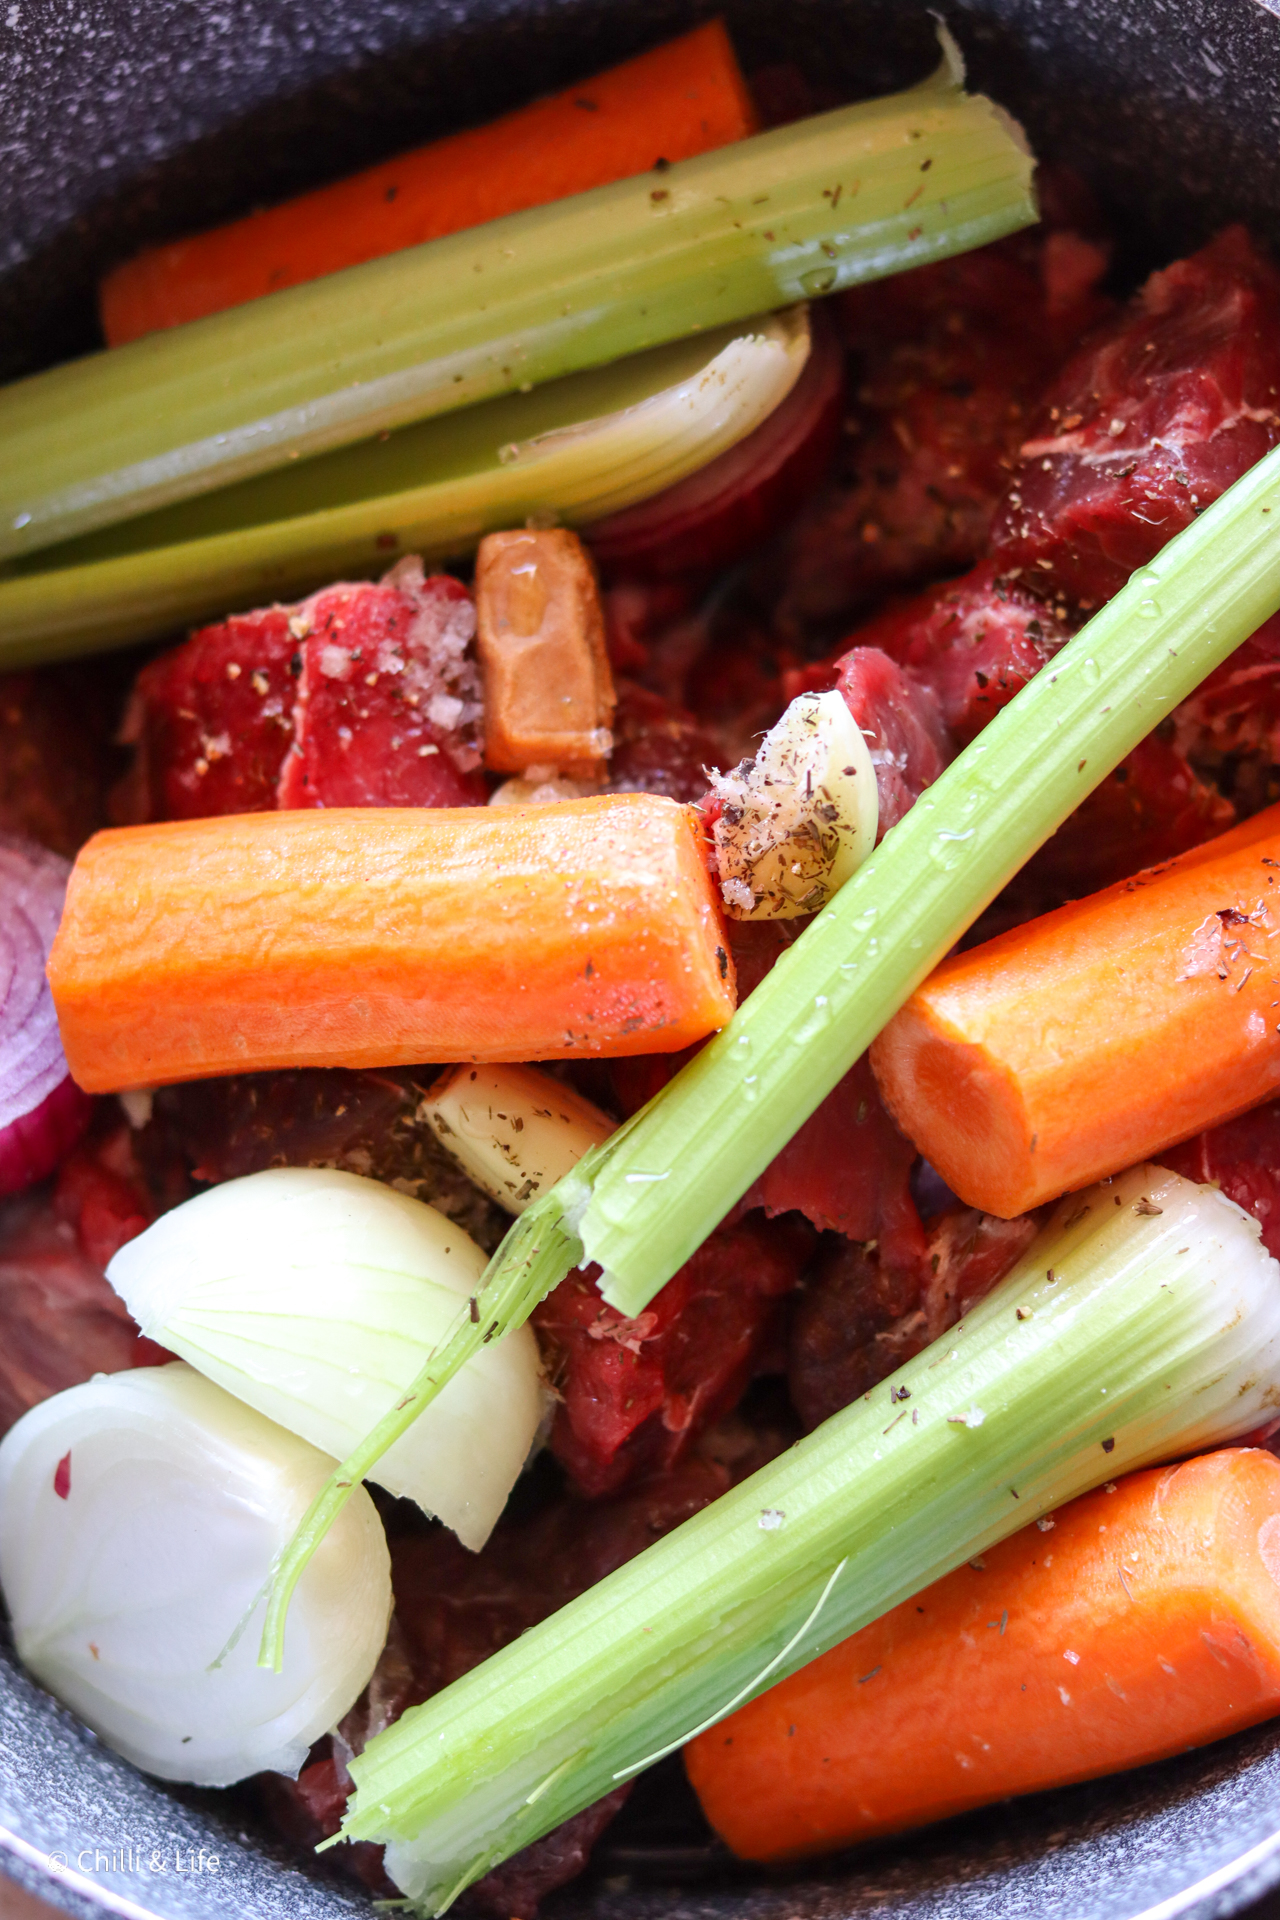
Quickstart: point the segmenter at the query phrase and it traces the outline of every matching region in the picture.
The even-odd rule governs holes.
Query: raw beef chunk
[[[971,565],[983,551],[993,515],[1047,379],[1087,328],[1110,308],[1096,288],[1107,262],[1106,248],[1076,231],[1060,230],[1012,239],[858,289],[841,300],[841,317],[848,343],[862,361],[840,474],[802,513],[781,544],[775,564],[786,578],[777,609],[778,631],[788,639],[829,629],[887,590],[909,588]]]
[[[1009,1271],[1033,1239],[1039,1224],[1034,1214],[1007,1221],[957,1206],[930,1222],[925,1260],[911,1265],[894,1265],[881,1249],[855,1243],[830,1241],[803,1296],[793,1323],[788,1376],[792,1400],[809,1430],[868,1391],[953,1325]]]
[[[1026,582],[1045,592],[1061,592],[1083,609],[1100,605],[1280,439],[1280,275],[1239,226],[1227,229],[1201,251],[1152,275],[1131,305],[1071,359],[1050,387],[1033,434],[1023,447],[993,529],[993,551],[1004,568],[1022,568]]]
[[[133,769],[117,793],[115,815],[124,822],[300,807],[356,805],[481,805],[487,797],[474,733],[479,713],[477,671],[466,650],[474,629],[474,608],[465,587],[445,576],[424,579],[419,562],[405,561],[383,583],[331,586],[297,606],[268,608],[199,630],[182,646],[149,664],[137,678],[123,733],[136,750]]]
[[[1259,1220],[1264,1244],[1273,1257],[1280,1259],[1280,1101],[1273,1101],[1198,1135],[1158,1156],[1160,1163],[1194,1182],[1219,1185],[1224,1194]]]
[[[590,1273],[572,1272],[533,1313],[548,1373],[560,1400],[550,1446],[579,1488],[590,1496],[611,1492],[644,1473],[673,1466],[683,1458],[698,1434],[735,1405],[777,1330],[775,1303],[797,1285],[812,1238],[791,1220],[771,1224],[757,1215],[717,1230],[636,1318],[626,1318],[603,1301]]]
[[[506,1215],[474,1187],[417,1112],[436,1070],[426,1069],[299,1069],[186,1083],[158,1090],[139,1147],[154,1187],[171,1205],[188,1196],[193,1186],[236,1178],[276,1166],[329,1166],[380,1179],[441,1209],[492,1251],[508,1224]]]
[[[53,1188],[41,1188],[0,1205],[0,1433],[37,1403],[98,1373],[110,1373],[167,1361],[172,1355],[142,1336],[105,1277],[104,1268],[116,1251],[150,1224],[153,1210],[133,1161],[127,1127],[86,1141],[65,1160]]]

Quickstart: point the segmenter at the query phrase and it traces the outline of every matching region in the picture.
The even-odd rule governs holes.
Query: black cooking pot
[[[144,243],[240,212],[573,80],[689,24],[704,9],[679,0],[96,0],[0,0],[0,378],[96,345],[92,292],[99,271]],[[546,1915],[594,1920],[847,1920],[874,1913],[888,1920],[1175,1920],[1235,1914],[1280,1879],[1280,1725],[1156,1767],[968,1817],[788,1880],[730,1871],[681,1810],[678,1789],[654,1792],[611,1838],[595,1875],[547,1903]],[[942,0],[977,82],[1021,117],[1041,155],[1071,161],[1090,176],[1125,242],[1127,272],[1190,250],[1227,218],[1246,218],[1265,239],[1280,229],[1280,18],[1257,0],[1083,0]],[[341,1880],[290,1864],[236,1797],[165,1791],[130,1769],[43,1695],[0,1648],[0,1866],[73,1914],[299,1920],[369,1915],[370,1902]],[[846,98],[878,92],[918,78],[935,59],[932,21],[919,0],[723,0],[746,70],[788,59]]]

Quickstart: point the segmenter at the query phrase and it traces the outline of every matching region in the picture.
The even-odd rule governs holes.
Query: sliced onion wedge
[[[349,1709],[369,1679],[385,1639],[391,1601],[389,1557],[381,1523],[366,1492],[357,1488],[296,1587],[288,1653],[278,1674],[256,1665],[257,1635],[249,1631],[218,1660],[332,1462],[180,1363],[95,1378],[55,1396],[26,1413],[0,1444],[0,1576],[19,1654],[34,1676],[129,1761],[165,1779],[224,1786],[265,1768],[296,1775],[312,1742]]]
[[[143,1331],[263,1414],[337,1459],[345,1458],[395,1404],[478,1288],[487,1257],[463,1230],[434,1208],[371,1179],[332,1169],[278,1169],[227,1182],[170,1211],[115,1255],[107,1275]],[[544,1410],[538,1354],[532,1330],[482,1348],[378,1463],[377,1483],[436,1514],[474,1551],[483,1546],[534,1443]]]

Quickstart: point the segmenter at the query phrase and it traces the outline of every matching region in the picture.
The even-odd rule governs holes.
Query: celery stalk
[[[384,439],[347,447],[46,549],[0,571],[0,662],[16,666],[165,633],[181,622],[219,615],[229,607],[310,590],[322,579],[382,572],[396,551],[441,561],[466,550],[485,532],[543,513],[565,522],[587,521],[671,486],[746,436],[785,398],[809,355],[808,311],[803,308],[704,334],[408,428]]]
[[[628,1314],[639,1314],[806,1119],[885,1023],[1009,879],[1116,764],[1225,657],[1280,607],[1280,452],[1277,447],[1169,544],[1023,689],[886,837],[711,1043],[652,1101],[523,1214],[489,1264],[480,1297],[482,1325],[492,1338],[523,1322],[540,1298],[586,1258],[601,1262],[607,1298]],[[281,1555],[262,1659],[279,1664],[287,1596],[324,1530],[317,1518]],[[380,1451],[374,1437],[343,1465],[312,1513],[340,1511],[344,1488]],[[460,1322],[432,1364],[442,1383],[474,1352],[480,1330]],[[422,1394],[438,1391],[423,1375]]]
[[[1115,1473],[1247,1432],[1273,1402],[1280,1361],[1280,1268],[1261,1246],[1258,1223],[1217,1192],[1148,1165],[1068,1199],[1014,1272],[952,1333],[694,1519],[374,1740],[350,1769],[358,1787],[341,1836],[389,1842],[388,1871],[423,1911],[438,1912],[472,1880],[634,1772],[983,1548]]]
[[[575,1208],[574,1226],[587,1256],[605,1269],[604,1296],[623,1312],[636,1315],[693,1252],[995,895],[1117,763],[1280,605],[1280,453],[1272,451],[1127,584],[928,789],[720,1032],[625,1133]]]
[[[1017,131],[988,99],[964,94],[951,58],[934,78],[903,93],[822,114],[679,163],[385,257],[25,379],[0,392],[0,557],[16,555],[358,439],[749,316],[981,245],[1035,219],[1030,157]]]

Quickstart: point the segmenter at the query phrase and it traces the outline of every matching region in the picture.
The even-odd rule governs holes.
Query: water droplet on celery
[[[625,1181],[629,1184],[647,1184],[664,1181],[670,1177],[670,1169],[662,1172],[637,1171],[627,1172],[624,1176]]]
[[[962,831],[940,829],[928,849],[929,859],[944,872],[954,872],[962,862],[962,845],[973,838],[974,829],[970,828]]]
[[[820,994],[814,998],[813,1010],[805,1022],[792,1037],[792,1045],[805,1047],[830,1025],[832,1017],[828,996]]]
[[[828,293],[836,285],[837,273],[835,266],[827,266],[809,270],[800,276],[800,285],[809,296],[817,297]]]
[[[14,530],[19,530],[26,527],[31,523],[32,515],[28,512],[24,512],[15,516],[11,524]]]
[[[1083,664],[1082,671],[1084,679],[1091,685],[1097,685],[1101,677],[1101,673],[1096,661],[1091,657],[1087,657]]]
[[[754,1103],[758,1096],[758,1076],[753,1074],[743,1076],[742,1089],[744,1101],[749,1104]]]
[[[1160,618],[1162,613],[1162,608],[1156,600],[1148,597],[1140,601],[1138,608],[1139,616],[1144,619],[1152,620]]]

